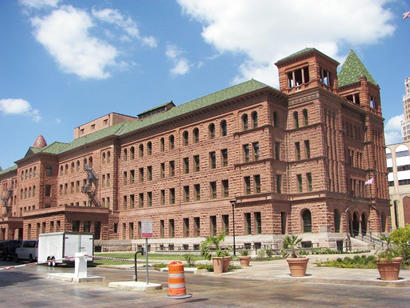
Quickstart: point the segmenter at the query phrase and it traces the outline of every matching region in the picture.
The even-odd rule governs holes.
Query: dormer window
[[[354,103],[360,105],[360,98],[359,93],[355,93],[350,95],[345,96],[345,98],[349,101]]]
[[[287,73],[288,79],[288,88],[291,88],[300,86],[301,84],[308,83],[310,79],[309,77],[309,73],[308,66],[304,67]]]

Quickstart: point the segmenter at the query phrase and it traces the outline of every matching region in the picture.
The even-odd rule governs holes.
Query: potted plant
[[[378,253],[378,258],[376,259],[376,263],[380,276],[380,280],[398,280],[401,262],[403,259],[403,257],[399,257],[396,249],[392,248],[392,241],[390,236],[381,235],[381,239],[386,242],[386,249]]]
[[[288,266],[289,264],[290,273],[292,277],[302,277],[306,275],[307,264],[309,260],[307,257],[298,257],[296,247],[302,240],[302,239],[295,235],[291,235],[284,238],[282,246],[282,255],[287,258]],[[288,256],[290,251],[290,257]]]
[[[225,236],[224,231],[220,234],[215,236],[210,236],[205,239],[201,244],[201,254],[208,260],[213,260],[214,273],[218,274],[224,272],[228,271],[230,260],[229,254],[225,251],[220,248],[220,243],[224,240]],[[216,257],[212,257],[211,251],[211,247],[215,247]]]
[[[248,254],[248,250],[246,249],[244,249],[240,251],[240,258],[239,256],[240,261],[240,265],[243,267],[248,267],[250,263],[251,258]]]

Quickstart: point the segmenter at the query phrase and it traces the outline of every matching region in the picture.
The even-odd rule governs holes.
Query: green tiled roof
[[[141,115],[142,115],[155,110],[162,108],[168,105],[169,104],[175,104],[171,101],[164,103],[160,105],[154,107],[144,111],[138,114]]]
[[[8,168],[1,171],[0,170],[0,175],[2,175],[15,170],[17,169],[17,165],[13,165],[13,166]]]
[[[58,154],[83,146],[87,144],[104,138],[110,136],[120,136],[157,123],[203,108],[223,101],[229,99],[248,93],[264,88],[273,88],[265,84],[252,79],[243,83],[219,91],[205,96],[174,107],[167,111],[155,114],[149,117],[132,121],[125,121],[115,125],[95,132],[76,139],[68,143],[55,142],[50,145],[45,147],[38,151],[43,153]]]
[[[314,48],[305,48],[292,54],[288,56],[277,61],[276,63],[279,63],[287,60],[292,58],[303,54],[306,53],[317,50]]]
[[[272,87],[258,81],[252,79],[243,83],[239,84],[205,96],[188,102],[177,106],[165,112],[159,113],[149,117],[139,120],[125,123],[124,127],[116,135],[122,135],[142,128],[160,122],[185,114],[229,99],[267,87],[273,89]]]
[[[360,76],[363,75],[367,78],[368,81],[377,86],[377,83],[368,71],[364,65],[352,49],[350,52],[340,71],[338,75],[338,86],[341,87],[352,84],[358,82]]]

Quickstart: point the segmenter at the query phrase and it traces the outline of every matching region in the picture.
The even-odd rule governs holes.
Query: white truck
[[[50,266],[55,266],[56,264],[69,263],[74,262],[75,253],[80,252],[87,254],[85,255],[94,256],[94,237],[92,233],[66,232],[56,232],[54,233],[48,233],[40,234],[38,248],[38,263],[46,263]],[[86,260],[92,263],[92,258],[90,257]]]

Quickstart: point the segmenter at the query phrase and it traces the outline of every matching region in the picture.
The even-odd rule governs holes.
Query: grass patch
[[[205,269],[209,272],[213,272],[214,270],[213,265],[211,264],[200,264],[195,267],[198,269]],[[229,271],[237,270],[238,269],[242,269],[242,267],[238,266],[237,266],[230,264],[228,270]]]

